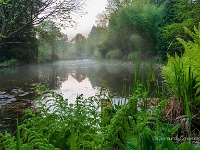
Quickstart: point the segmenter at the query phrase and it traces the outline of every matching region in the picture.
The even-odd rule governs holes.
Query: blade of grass
[[[72,132],[70,138],[70,150],[76,150],[76,138],[74,132]]]
[[[18,117],[17,120],[17,129],[16,133],[17,145],[17,150],[21,150],[22,149],[21,145],[20,132],[18,121]]]

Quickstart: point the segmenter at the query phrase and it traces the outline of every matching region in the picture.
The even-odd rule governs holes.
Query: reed
[[[17,145],[17,150],[22,150],[21,144],[20,131],[19,127],[18,118],[17,119],[17,125],[16,123],[17,127],[16,133]]]

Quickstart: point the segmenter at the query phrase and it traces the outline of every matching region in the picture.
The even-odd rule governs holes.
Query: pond
[[[0,128],[3,128],[4,130],[8,130],[6,124],[15,125],[17,114],[19,118],[22,116],[22,111],[27,108],[31,108],[33,104],[33,100],[36,98],[33,90],[30,90],[38,85],[43,85],[52,90],[63,95],[63,97],[68,99],[70,103],[74,103],[74,102],[78,94],[83,94],[85,99],[99,93],[101,87],[106,86],[110,92],[115,93],[123,98],[125,86],[128,89],[133,89],[134,82],[135,64],[130,65],[128,64],[115,61],[116,62],[101,62],[93,60],[87,59],[83,60],[61,61],[46,64],[28,65],[9,68],[0,69]],[[149,70],[149,65],[144,65],[140,69],[142,73],[144,73]],[[159,68],[156,68],[155,73],[160,77],[160,72]]]

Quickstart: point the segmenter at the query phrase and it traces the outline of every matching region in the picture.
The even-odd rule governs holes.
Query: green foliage
[[[199,23],[198,30],[194,25],[194,32],[191,32],[188,28],[184,27],[185,31],[186,32],[190,35],[193,40],[194,41],[185,41],[179,38],[178,39],[180,43],[182,43],[185,49],[185,52],[182,57],[185,58],[187,57],[189,60],[188,65],[192,68],[191,70],[193,74],[195,81],[195,83],[196,93],[194,94],[198,95],[200,91],[200,78],[199,74],[200,66],[200,62],[199,58],[200,54],[200,25]]]
[[[141,54],[141,52],[132,52],[128,54],[127,60],[130,61],[136,61],[140,58]]]
[[[189,99],[190,99],[192,103],[197,104],[199,103],[199,98],[197,97],[199,93],[200,89],[199,90],[200,81],[199,74],[200,64],[199,60],[200,54],[199,48],[200,49],[199,37],[200,33],[200,25],[198,30],[195,26],[194,28],[194,32],[191,32],[188,28],[184,27],[185,31],[186,32],[190,35],[193,40],[194,41],[185,41],[179,37],[178,40],[184,46],[185,50],[184,54],[180,57],[176,55],[174,56],[176,57],[168,56],[168,65],[162,68],[162,72],[164,76],[164,78],[169,85],[172,92],[181,98],[185,98],[185,93]]]
[[[105,54],[108,54],[108,58],[111,58],[111,55],[115,49],[120,49],[123,56],[120,58],[127,58],[130,52],[140,51],[144,54],[142,55],[156,54],[155,49],[157,35],[158,29],[162,22],[164,15],[164,10],[163,6],[157,6],[148,2],[148,1],[144,0],[143,2],[139,1],[125,1],[119,2],[115,1],[109,2],[109,6],[111,10],[118,7],[119,8],[109,14],[109,24],[107,30],[107,34],[104,39],[99,45],[99,51],[103,54],[103,58],[107,58]]]
[[[39,42],[38,53],[38,61],[41,62],[47,62],[52,61],[52,51],[54,47],[55,51],[55,59],[59,58],[62,59],[66,59],[68,57],[69,53],[68,50],[69,52],[69,44],[67,35],[63,34],[62,34],[58,36],[60,37],[58,38],[59,37],[55,37],[54,41],[50,42],[48,42],[44,39],[41,37],[39,37],[38,42]],[[49,37],[44,37],[47,38]]]
[[[21,145],[20,132],[18,120],[18,117],[17,119],[17,132],[16,130],[17,134],[16,132],[17,145],[17,150],[21,150]]]
[[[83,99],[82,95],[78,96],[76,100],[76,104],[68,104],[67,100],[63,99],[63,97],[55,93],[51,92],[46,92],[42,100],[44,101],[39,101],[37,105],[39,106],[42,113],[42,119],[38,119],[41,117],[31,113],[32,117],[33,118],[25,120],[26,123],[21,126],[22,130],[22,134],[24,138],[24,142],[32,143],[37,144],[37,143],[33,142],[40,137],[46,137],[45,140],[37,141],[46,144],[50,144],[54,145],[54,147],[62,149],[68,149],[69,147],[73,148],[77,147],[77,149],[90,148],[94,147],[95,133],[97,134],[99,121],[98,106],[95,105],[96,100],[95,98],[91,98],[87,100]],[[29,115],[31,114],[26,114]]]
[[[116,49],[116,50],[109,51],[106,55],[106,58],[111,59],[120,59],[122,56],[122,51],[121,53],[120,49]]]
[[[46,21],[44,22],[38,26],[37,25],[37,29],[39,36],[39,38],[41,38],[48,42],[49,43],[53,42],[59,38],[60,37],[61,37],[60,29],[57,27],[56,26],[54,22],[48,21]]]
[[[0,67],[4,68],[2,67],[8,67],[18,65],[19,61],[16,59],[12,59],[8,60],[2,63],[0,63]]]
[[[17,1],[13,1],[10,0],[6,1],[0,2],[0,8],[1,6],[0,15],[1,20],[0,22],[0,26],[2,27],[0,30],[0,55],[4,57],[3,61],[11,59],[17,59],[21,62],[28,63],[35,61],[37,57],[37,45],[35,33],[34,28],[32,24],[30,21],[33,17],[29,14],[34,14],[36,10],[37,9],[30,9],[32,8],[34,4],[33,3],[27,4],[27,1],[23,0]],[[35,5],[36,7],[37,3],[35,0]]]
[[[103,43],[102,41],[105,35],[106,35],[105,31],[106,33],[106,29],[98,26],[96,27],[97,26],[93,26],[91,30],[89,35],[88,36],[86,43],[86,50],[85,55],[88,57],[102,58],[101,57],[104,52],[102,51],[103,47]],[[102,43],[102,47],[100,46]],[[100,53],[101,51],[102,53],[102,54]],[[99,51],[98,49],[99,47]]]
[[[120,107],[115,107],[117,110],[112,116],[109,121],[107,121],[108,125],[104,124],[102,127],[101,133],[99,134],[99,138],[102,138],[102,142],[101,140],[99,149],[103,149],[107,150],[118,149],[136,150],[140,149],[143,150],[150,149],[155,150],[155,149],[159,150],[168,149],[175,149],[177,148],[176,144],[172,141],[173,137],[180,127],[180,123],[175,126],[171,124],[165,124],[159,121],[162,116],[160,115],[164,107],[166,102],[160,101],[156,107],[151,108],[151,112],[141,108],[140,111],[137,106],[138,102],[145,102],[148,95],[144,91],[142,85],[139,85],[137,90],[129,97],[127,103]],[[111,107],[107,107],[103,113],[103,121],[106,117],[105,112],[111,112]],[[108,115],[112,113],[106,114]]]
[[[180,37],[186,40],[188,37],[183,31],[183,26],[187,26],[191,30],[194,25],[198,25],[199,21],[199,7],[200,3],[199,0],[195,1],[195,4],[191,1],[181,0],[170,0],[165,3],[165,13],[166,11],[163,27],[159,28],[157,45],[157,50],[160,55],[164,58],[166,57],[167,53],[171,55],[175,55],[176,52],[179,56],[184,52],[184,49],[182,45],[177,41],[176,40],[177,37]]]
[[[139,35],[138,34],[134,34],[132,35],[131,35],[130,39],[134,47],[134,51],[145,52],[145,47],[144,46],[146,41]]]
[[[78,33],[72,40],[73,43],[74,41],[74,46],[75,50],[74,48],[76,55],[76,57],[80,59],[81,58],[83,58],[83,55],[85,51],[86,41],[86,39],[82,34]]]
[[[58,27],[66,27],[73,26],[74,22],[72,18],[72,12],[78,13],[82,11],[82,7],[84,2],[79,0],[65,0],[61,1],[51,0],[46,0],[44,3],[40,0],[29,0],[31,1],[24,0],[20,0],[16,1],[12,0],[4,0],[0,2],[0,27],[1,25],[0,32],[0,62],[14,58],[19,60],[21,62],[25,63],[36,62],[38,54],[38,48],[36,35],[35,28],[42,23],[45,23],[45,21],[54,20],[55,26]],[[42,37],[48,39],[48,43],[50,41],[49,39],[53,40],[51,35],[55,28],[54,28],[48,32],[44,33],[46,35]],[[52,48],[52,58],[55,59],[54,48]],[[55,42],[50,42],[51,46],[54,47],[56,46],[52,46]],[[55,33],[53,36],[55,39]]]
[[[55,54],[57,54],[59,58],[66,59],[67,57],[67,53],[69,49],[69,43],[67,34],[64,34],[62,33],[60,38],[59,39],[56,44],[57,46],[57,53]]]
[[[129,101],[123,108],[119,109],[115,115],[113,117],[110,122],[110,125],[107,126],[104,132],[104,139],[101,146],[101,149],[115,149],[113,148],[125,149],[126,145],[125,143],[133,136],[135,132],[140,132],[142,127],[140,127],[137,123],[136,125],[137,120],[135,120],[135,116],[137,113],[137,101],[136,97],[132,97]]]
[[[173,55],[177,54],[180,56],[184,51],[182,44],[176,40],[177,37],[181,37],[185,40],[191,38],[183,32],[183,26],[186,26],[190,29],[199,22],[199,8],[200,4],[199,0],[195,1],[179,0],[171,0],[155,1],[153,0],[149,1],[145,0],[141,1],[135,0],[126,0],[121,1],[115,0],[109,0],[107,6],[107,17],[109,17],[109,24],[107,28],[107,35],[103,38],[98,45],[98,49],[102,57],[106,59],[106,54],[116,49],[120,49],[123,55],[122,58],[128,58],[128,55],[132,52],[141,51],[143,55],[143,58],[148,57],[154,55],[158,55],[164,60],[166,60],[167,54]]]
[[[184,34],[182,26],[186,26],[190,29],[199,22],[199,11],[200,1],[191,2],[184,0],[151,1],[134,1],[130,0],[122,1],[112,1],[108,1],[107,11],[109,18],[109,24],[107,30],[107,34],[104,39],[100,44],[100,51],[105,55],[101,55],[105,58],[106,54],[114,49],[120,49],[123,54],[123,58],[127,58],[130,52],[138,51],[142,51],[143,55],[160,55],[162,59],[166,59],[167,53],[174,56],[176,52],[180,56],[184,51],[182,44],[176,40],[177,37],[181,37],[184,39],[190,38]]]
[[[41,62],[49,62],[51,59],[51,55],[52,57],[51,53],[52,55],[51,46],[41,39],[39,40],[38,55],[38,61]]]
[[[33,32],[32,30],[33,28],[32,26],[28,26],[26,29],[26,30],[20,32],[13,35],[12,37],[8,38],[2,40],[3,44],[1,44],[0,53],[1,56],[4,56],[4,60],[17,59],[19,62],[28,63],[36,61],[37,57],[37,51],[38,51],[37,47],[37,43],[34,30]]]
[[[189,60],[186,56],[186,58],[182,58],[176,55],[174,57],[172,56],[168,56],[168,64],[162,68],[162,72],[164,76],[165,81],[169,84],[170,88],[169,89],[174,94],[180,97],[181,98],[183,98],[185,93],[184,89],[186,92],[191,99],[194,93],[193,91],[192,93],[194,87],[193,83],[195,82],[194,79],[193,75],[191,71],[191,67],[188,66]]]
[[[6,61],[2,64],[6,65],[11,66],[9,65],[14,65],[18,64],[18,60],[16,59],[13,59]]]
[[[100,58],[106,58],[106,55],[108,51],[108,49],[107,49],[109,44],[108,43],[107,39],[104,39],[100,41],[97,46],[98,50],[100,54]]]
[[[200,148],[200,147],[192,147],[191,144],[185,141],[186,142],[184,142],[178,146],[178,150],[186,150],[184,149],[191,150],[199,150]]]
[[[74,133],[72,132],[69,140],[70,142],[70,150],[76,150],[76,138]]]
[[[200,56],[200,26],[199,24],[198,30],[194,25],[194,32],[191,32],[188,28],[184,27],[186,33],[188,33],[192,39],[192,41],[185,41],[181,38],[177,38],[178,41],[183,45],[185,50],[184,54],[180,57],[176,55],[174,57],[170,56],[168,56],[168,64],[162,68],[162,72],[164,76],[165,82],[169,85],[169,89],[176,95],[183,100],[185,113],[188,116],[189,120],[189,138],[191,135],[191,131],[192,115],[191,117],[192,105],[200,106],[200,99],[199,95],[200,89],[200,80],[199,76],[200,62],[199,58]]]
[[[16,144],[16,140],[15,136],[14,136],[9,133],[8,133],[4,135],[1,133],[0,134],[0,149],[4,149],[9,150],[17,149]]]
[[[27,111],[25,115],[25,119],[24,123],[20,127],[22,138],[21,137],[22,145],[22,149],[37,149],[35,148],[44,149],[91,149],[96,146],[94,144],[96,135],[99,129],[98,124],[100,123],[98,110],[98,106],[94,98],[90,98],[86,102],[81,95],[77,97],[76,104],[68,104],[67,100],[65,100],[59,95],[55,93],[51,92],[46,92],[43,98],[43,102],[41,101],[37,104],[41,111],[41,115],[37,115],[31,111]],[[10,143],[7,141],[13,138],[6,140],[5,144],[1,146],[11,149],[11,147],[16,146],[16,145],[13,139]],[[6,135],[0,138],[0,139],[4,139],[10,135]],[[20,140],[18,135],[17,139]],[[44,105],[48,103],[48,106]]]
[[[45,43],[49,45],[51,49],[51,57],[49,59],[51,58],[53,60],[57,59],[57,55],[56,50],[57,52],[57,47],[56,43],[61,36],[61,33],[59,28],[57,27],[56,26],[54,22],[50,21],[46,21],[44,22],[38,26],[37,25],[37,30],[39,38],[40,45],[41,45],[43,46],[39,48],[43,48],[42,52],[43,60],[44,58],[44,52],[45,50],[43,45],[45,44]]]
[[[29,48],[29,50],[28,50],[23,47],[16,47],[11,49],[10,48],[10,52],[13,56],[13,57],[21,62],[25,63],[34,62],[36,61],[36,58],[33,57],[36,55],[34,51]]]
[[[12,150],[18,147],[23,150],[42,149],[46,150],[51,149],[51,150],[68,149],[74,150],[85,149],[91,150],[96,149],[103,149],[107,150],[118,149],[137,150],[139,149],[144,150],[148,149],[157,150],[169,149],[172,150],[177,148],[181,150],[184,147],[188,147],[192,149],[199,149],[197,148],[193,148],[190,143],[185,142],[177,147],[173,141],[171,140],[180,127],[179,123],[176,127],[170,124],[165,124],[159,121],[162,116],[160,116],[162,110],[165,106],[165,102],[161,101],[149,111],[146,109],[138,109],[138,102],[146,101],[147,95],[144,91],[142,85],[138,85],[138,89],[133,94],[128,97],[128,102],[123,105],[115,105],[115,108],[111,105],[103,106],[104,110],[100,113],[99,110],[102,100],[108,100],[113,97],[103,88],[100,94],[96,97],[92,97],[88,99],[83,99],[83,95],[78,96],[76,100],[76,104],[68,104],[68,101],[58,94],[47,90],[43,87],[38,87],[37,90],[41,92],[41,91],[45,90],[42,97],[38,100],[36,104],[40,112],[33,112],[29,110],[25,111],[24,121],[19,127],[17,124],[17,137],[7,134],[4,135],[0,133],[0,149]]]

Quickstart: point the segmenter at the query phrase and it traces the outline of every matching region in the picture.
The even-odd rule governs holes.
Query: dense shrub
[[[122,51],[121,53],[120,49],[117,49],[110,51],[106,54],[106,58],[111,59],[120,59],[122,56]]]
[[[128,54],[127,60],[130,61],[136,61],[140,58],[141,54],[141,52],[132,52]]]

